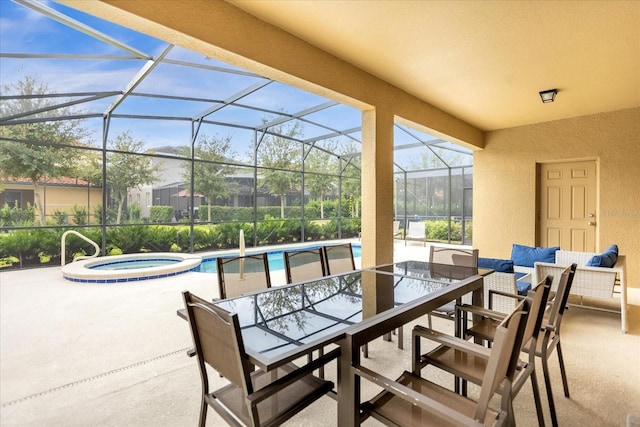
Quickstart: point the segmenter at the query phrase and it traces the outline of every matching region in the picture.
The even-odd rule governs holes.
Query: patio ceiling
[[[235,6],[375,75],[449,113],[485,131],[637,107],[640,101],[640,1],[410,1],[378,0],[374,1],[228,0]],[[557,87],[559,91],[554,104],[542,104],[537,92]]]
[[[4,85],[0,100],[28,99],[10,87],[26,75],[36,75],[47,87],[46,108],[0,116],[0,126],[41,120],[64,119],[81,119],[93,122],[96,145],[101,146],[103,117],[111,119],[110,134],[130,130],[136,139],[146,140],[148,148],[163,148],[190,143],[192,129],[204,126],[214,132],[243,141],[235,148],[238,152],[247,150],[255,135],[286,133],[287,127],[297,125],[304,130],[293,139],[343,157],[359,154],[361,138],[361,111],[261,76],[83,13],[60,4],[23,0],[3,3],[1,16],[3,24],[0,36],[0,74]],[[472,151],[398,124],[395,131],[396,171],[466,165],[472,164]]]

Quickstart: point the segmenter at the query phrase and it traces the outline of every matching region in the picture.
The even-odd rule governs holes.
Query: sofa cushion
[[[598,255],[593,256],[586,264],[586,266],[595,267],[599,267],[612,268],[616,264],[618,256],[618,249],[617,245],[613,244],[608,247],[604,252]]]
[[[555,263],[555,252],[561,248],[559,246],[546,248],[540,247],[530,247],[522,245],[513,244],[511,258],[516,266],[534,267],[535,262]]]
[[[514,261],[505,259],[485,258],[478,258],[478,267],[481,268],[493,269],[495,272],[514,273]]]
[[[529,277],[529,281],[517,280],[516,283],[517,287],[517,291],[519,295],[526,296],[528,292],[532,288],[531,284],[530,279],[531,276],[527,276]],[[523,273],[516,273],[516,279],[519,279],[518,275]]]

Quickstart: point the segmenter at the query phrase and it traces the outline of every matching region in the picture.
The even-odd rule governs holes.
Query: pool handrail
[[[66,259],[65,254],[66,250],[66,236],[69,234],[73,234],[79,237],[89,243],[93,245],[96,250],[95,254],[88,256],[81,256],[74,259],[73,261],[77,260],[88,259],[97,257],[99,252],[100,252],[100,248],[98,244],[93,241],[80,233],[74,230],[69,230],[64,232],[61,238],[61,266],[64,266],[66,263]]]

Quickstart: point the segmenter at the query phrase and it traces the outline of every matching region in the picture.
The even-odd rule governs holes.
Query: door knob
[[[593,213],[590,213],[589,212],[588,217],[592,218],[595,217],[595,214]]]
[[[593,221],[591,221],[587,223],[589,224],[587,225],[591,226],[595,226],[597,224]]]

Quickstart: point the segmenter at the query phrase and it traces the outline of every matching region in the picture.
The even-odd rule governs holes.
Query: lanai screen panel
[[[147,223],[181,224],[197,221],[201,224],[252,222],[260,243],[281,243],[288,238],[303,239],[309,221],[335,221],[335,230],[349,226],[357,236],[361,211],[361,110],[279,82],[99,19],[54,2],[4,2],[0,11],[0,79],[9,86],[2,91],[1,136],[11,143],[55,144],[69,150],[68,158],[82,158],[83,169],[52,171],[59,178],[74,179],[87,195],[87,202],[61,202],[66,213],[69,204],[87,207],[89,222],[97,227],[126,225],[128,230]],[[413,186],[415,194],[428,194],[431,187],[445,201],[439,212],[448,212],[454,196],[442,193],[455,166],[471,163],[470,151],[399,124],[394,135],[396,183],[396,209],[421,205],[411,211],[428,216],[427,201],[401,199],[399,195]],[[74,137],[69,141],[18,136],[21,125],[68,123],[82,123]],[[150,169],[148,177],[137,182],[119,182],[137,163]],[[32,77],[40,86],[21,92],[20,82]],[[45,207],[45,216],[51,216],[57,208],[50,203]],[[96,188],[100,188],[99,207],[96,203]],[[461,187],[469,188],[463,173]],[[324,236],[338,237],[339,230]],[[23,105],[7,109],[11,102]],[[422,173],[425,168],[438,171]]]

